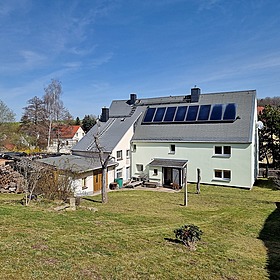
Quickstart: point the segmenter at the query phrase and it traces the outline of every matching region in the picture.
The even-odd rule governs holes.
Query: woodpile
[[[0,192],[3,193],[22,193],[24,189],[25,181],[24,177],[18,172],[13,169],[10,165],[0,165]]]

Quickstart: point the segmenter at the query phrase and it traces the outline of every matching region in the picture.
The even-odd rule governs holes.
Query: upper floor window
[[[126,150],[126,158],[130,158],[130,150]]]
[[[131,148],[132,148],[132,152],[136,152],[136,144],[133,144]]]
[[[174,154],[175,152],[175,144],[171,144],[170,147],[170,152],[168,152]]]
[[[215,146],[214,149],[214,154],[217,156],[225,156],[229,157],[231,154],[231,146]]]
[[[117,151],[117,160],[122,160],[122,150],[118,150],[120,151]]]

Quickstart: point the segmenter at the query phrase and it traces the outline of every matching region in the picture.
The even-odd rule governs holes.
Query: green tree
[[[92,115],[85,115],[82,121],[82,127],[86,134],[96,123],[96,117]]]
[[[21,119],[21,131],[25,133],[28,137],[28,141],[30,145],[35,147],[46,148],[46,141],[48,133],[47,117],[45,108],[43,100],[42,100],[36,96],[26,102],[29,104],[23,108],[24,112]]]
[[[81,125],[81,122],[78,116],[75,121],[75,125]]]
[[[276,106],[266,105],[264,109],[259,116],[259,120],[262,121],[264,126],[262,130],[261,129],[259,134],[260,152],[260,159],[266,158],[267,164],[268,166],[270,161],[273,168],[280,168],[280,106]]]

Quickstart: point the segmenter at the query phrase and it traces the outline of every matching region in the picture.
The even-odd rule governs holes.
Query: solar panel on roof
[[[236,104],[234,103],[229,103],[231,104],[227,104],[225,110],[223,118],[223,120],[235,120],[236,118]]]
[[[157,110],[155,116],[153,120],[153,122],[161,122],[163,118],[166,108],[167,107],[160,107],[162,108],[157,108]]]
[[[142,122],[151,122],[153,118],[154,114],[156,110],[156,108],[148,108],[146,112],[146,114],[144,118],[144,121]]]
[[[212,111],[210,116],[210,120],[215,121],[221,120],[222,118],[223,105],[221,104],[216,104],[212,106]]]
[[[186,121],[195,121],[197,116],[199,106],[197,105],[195,106],[189,106],[188,112],[187,114]]]
[[[174,121],[184,121],[186,112],[187,110],[187,106],[179,106],[177,110],[176,115]]]
[[[144,117],[143,123],[159,123],[188,122],[203,122],[214,121],[221,122],[225,121],[227,122],[236,120],[236,111],[237,105],[234,103],[230,103],[228,104],[199,105],[187,106],[175,106],[167,107],[147,108],[146,113]]]
[[[200,121],[205,120],[203,121],[208,120],[211,107],[211,105],[201,105],[199,110],[198,119]]]
[[[168,107],[166,111],[166,113],[163,121],[165,122],[169,122],[173,121],[174,116],[175,114],[175,110],[176,112],[177,107]]]

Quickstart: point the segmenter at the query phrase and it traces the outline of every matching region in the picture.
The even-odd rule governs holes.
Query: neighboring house
[[[134,132],[134,128],[139,117],[143,113],[143,108],[135,106],[136,95],[131,93],[130,100],[122,101],[113,101],[110,108],[102,108],[102,114],[100,120],[72,149],[72,154],[81,156],[90,157],[98,154],[95,138],[97,135],[98,142],[104,153],[112,158],[118,165],[115,171],[115,179],[120,178],[124,181],[128,181],[130,179],[131,169],[130,171],[131,161],[130,142]]]
[[[52,135],[52,139],[50,147],[48,148],[48,152],[56,153],[57,152],[61,153],[70,154],[71,152],[72,147],[78,143],[85,135],[85,133],[81,126],[77,125],[68,125],[70,126],[55,127],[53,132]]]
[[[94,193],[101,191],[102,185],[102,172],[99,157],[93,157],[89,158],[71,155],[64,155],[57,157],[51,157],[38,160],[40,162],[53,166],[57,169],[61,171],[61,175],[65,171],[71,171],[71,173],[73,184],[73,188],[76,196],[80,196],[91,195]],[[112,160],[108,162],[107,172],[107,182],[114,182],[114,173],[116,163]]]

